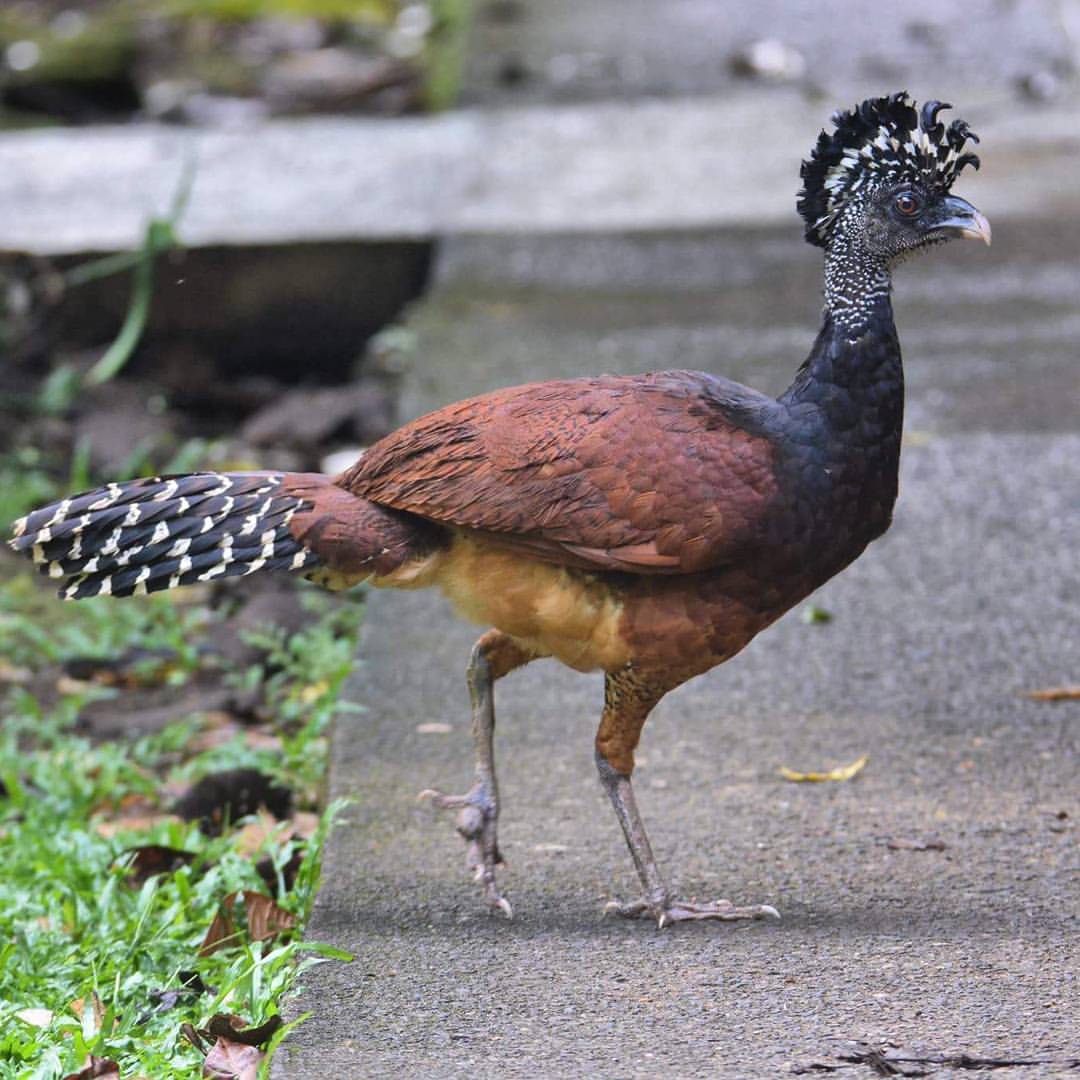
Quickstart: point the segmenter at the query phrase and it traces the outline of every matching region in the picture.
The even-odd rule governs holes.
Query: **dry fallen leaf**
[[[123,814],[132,814],[138,812],[148,812],[157,808],[159,804],[156,800],[140,792],[130,792],[120,797],[114,807]]]
[[[1063,686],[1038,689],[1024,692],[1024,696],[1034,700],[1043,701],[1080,700],[1080,685],[1063,685]]]
[[[274,750],[281,750],[283,746],[283,741],[281,737],[268,731],[251,728],[247,728],[244,733],[244,742],[247,747],[253,749]]]
[[[83,1023],[84,1037],[95,1035],[100,1032],[104,1021],[105,1009],[100,997],[94,992],[89,1003],[90,1017],[86,1017],[87,1005],[86,999],[82,997],[75,999],[68,1006],[76,1017]]]
[[[258,941],[273,937],[282,932],[295,928],[295,916],[281,908],[273,899],[263,894],[245,890],[243,894],[249,929],[252,939]]]
[[[56,681],[56,689],[59,694],[63,696],[73,695],[84,695],[95,689],[97,685],[91,681],[77,679],[64,675],[60,675]]]
[[[250,856],[260,850],[269,839],[284,841],[290,833],[289,824],[279,822],[264,809],[260,808],[255,821],[251,821],[234,833],[235,850],[241,855]]]
[[[186,754],[190,756],[220,747],[239,737],[247,747],[253,749],[280,750],[283,744],[281,737],[266,729],[254,728],[242,723],[230,713],[215,712],[210,715],[210,720],[204,723],[204,727],[189,740],[185,748]]]
[[[191,864],[196,857],[194,853],[162,845],[142,845],[128,850],[123,854],[131,856],[128,866],[127,878],[129,885],[140,886],[152,876],[174,872],[182,866]]]
[[[257,1080],[258,1066],[265,1055],[255,1047],[219,1037],[204,1061],[203,1076],[219,1080]]]
[[[184,1034],[198,1049],[203,1049],[202,1036],[212,1036],[217,1040],[206,1056],[203,1069],[203,1076],[221,1080],[256,1080],[259,1065],[265,1055],[257,1048],[269,1041],[283,1023],[280,1016],[273,1016],[263,1024],[252,1028],[245,1028],[246,1022],[239,1016],[216,1014],[210,1021],[205,1030],[198,1031],[184,1024]]]
[[[177,1007],[186,1005],[201,995],[215,992],[212,987],[208,987],[197,972],[180,970],[177,974],[178,986],[150,990],[148,996],[153,1007],[138,1020],[136,1024],[141,1025],[154,1015],[166,1012]],[[201,1052],[205,1055],[205,1048],[201,1048]]]
[[[208,956],[224,946],[237,944],[239,939],[237,930],[226,902],[216,912],[202,942],[197,954],[201,957]]]
[[[825,772],[806,772],[796,771],[784,766],[780,766],[780,773],[785,779],[795,782],[821,782],[850,780],[862,770],[868,761],[868,755],[864,755],[848,765],[835,768]]]
[[[223,946],[237,942],[237,932],[233,914],[234,905],[239,899],[243,900],[249,934],[253,940],[258,941],[273,937],[282,932],[293,929],[295,925],[295,916],[286,911],[267,895],[249,890],[245,890],[232,893],[225,897],[208,930],[199,951],[199,956],[208,956]]]
[[[207,1053],[206,1045],[198,1030],[189,1022],[183,1022],[180,1028],[181,1034],[205,1057]]]
[[[193,755],[206,752],[221,747],[243,732],[243,727],[231,714],[214,710],[204,714],[202,729],[194,734],[188,741],[185,747],[186,754]]]
[[[120,1080],[119,1065],[114,1061],[89,1055],[83,1067],[77,1072],[66,1075],[63,1080],[94,1080],[98,1078],[102,1080]]]
[[[936,838],[921,840],[906,838],[889,838],[886,843],[887,848],[893,850],[928,851],[943,851],[947,848],[945,842]]]
[[[284,1023],[280,1015],[273,1015],[261,1025],[249,1027],[243,1017],[227,1014],[215,1014],[208,1023],[206,1030],[210,1035],[220,1038],[224,1038],[250,1046],[261,1046],[269,1041]]]
[[[237,830],[235,834],[236,850],[243,855],[250,856],[262,849],[268,841],[272,840],[280,844],[293,840],[310,839],[316,832],[320,823],[320,815],[310,812],[298,811],[285,821],[278,821],[263,809],[259,809],[257,820],[250,823]]]
[[[15,1012],[15,1016],[24,1022],[34,1027],[41,1028],[46,1028],[52,1023],[53,1017],[52,1011],[44,1008],[26,1008]]]

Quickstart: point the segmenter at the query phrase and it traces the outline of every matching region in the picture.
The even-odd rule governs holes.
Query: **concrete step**
[[[638,235],[450,239],[441,246],[434,293],[412,315],[416,356],[401,389],[403,420],[457,397],[539,378],[684,366],[726,375],[777,395],[808,351],[820,319],[821,255],[801,241],[797,228],[779,227]],[[895,273],[895,309],[905,357],[909,429],[921,434],[966,431],[1076,431],[1080,394],[1076,344],[1079,327],[1080,270],[1073,253],[1080,248],[1080,226],[1075,218],[1052,222],[1006,220],[997,231],[993,248],[957,242],[912,261]]]
[[[179,234],[188,246],[281,244],[333,240],[421,239],[462,233],[585,232],[779,224],[798,229],[793,207],[800,161],[837,103],[810,103],[789,90],[779,106],[775,97],[721,97],[478,110],[396,120],[312,120],[270,123],[240,132],[186,131],[148,126],[6,133],[0,137],[0,249],[52,255],[130,248],[138,244],[147,218],[167,211],[188,160],[195,161],[195,181]],[[964,179],[963,188],[993,220],[1062,215],[1075,206],[1077,151],[1075,102],[1040,110],[975,95],[957,100],[984,140],[984,173]]]

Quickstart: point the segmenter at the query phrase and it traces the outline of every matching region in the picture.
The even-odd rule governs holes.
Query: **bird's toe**
[[[780,915],[776,908],[768,904],[738,906],[725,899],[704,903],[674,899],[655,901],[643,899],[631,902],[610,901],[605,905],[604,914],[628,918],[649,917],[655,919],[660,930],[679,922],[711,920],[721,921],[780,920]]]

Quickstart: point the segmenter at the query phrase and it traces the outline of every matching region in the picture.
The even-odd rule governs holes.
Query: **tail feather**
[[[43,574],[56,578],[70,578],[60,588],[60,596],[71,599],[102,595],[138,595],[214,578],[248,574],[265,569],[307,570],[319,564],[316,554],[289,532],[289,523],[297,512],[311,507],[305,499],[290,492],[284,482],[289,473],[208,473],[145,478],[71,496],[38,510],[15,523],[12,548],[29,553]]]
[[[110,526],[110,522],[95,523],[92,532],[84,528],[58,542],[55,536],[48,543],[31,546],[32,556],[48,576],[59,577],[85,573],[105,574],[137,564],[155,564],[166,559],[196,556],[215,549],[231,546],[233,559],[258,557],[247,550],[256,545],[261,549],[271,544],[270,555],[288,542],[289,509],[267,513],[263,518],[242,509],[240,513],[203,515],[202,509],[186,518],[175,506],[170,514],[144,518],[135,526]]]
[[[64,598],[141,595],[197,582],[275,570],[299,572],[330,588],[343,588],[374,576],[387,575],[414,559],[421,558],[445,540],[440,528],[413,516],[378,506],[317,473],[203,473],[138,479],[71,496],[34,511],[14,524],[11,547],[30,556],[43,574],[61,581],[59,595]]]
[[[80,599],[102,595],[122,596],[141,595],[222,577],[244,576],[261,570],[295,570],[303,566],[310,567],[318,563],[309,553],[300,551],[297,555],[266,559],[259,556],[245,558],[238,552],[233,561],[225,562],[220,551],[210,551],[194,559],[182,558],[120,570],[107,575],[83,573],[73,576],[59,592],[64,599]]]

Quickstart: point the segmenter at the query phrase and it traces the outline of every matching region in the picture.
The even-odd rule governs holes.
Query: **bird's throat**
[[[872,323],[884,321],[892,323],[891,301],[891,272],[887,263],[869,254],[861,244],[844,239],[837,242],[826,252],[824,279],[825,306],[837,327],[853,340],[861,336]]]
[[[891,304],[891,274],[889,264],[868,252],[861,241],[841,235],[825,254],[825,306],[821,328],[810,353],[782,400],[817,405],[835,434],[865,425],[867,411],[873,418],[872,427],[898,436],[903,406],[903,376],[900,351]]]

